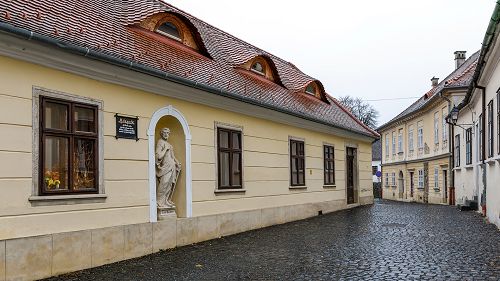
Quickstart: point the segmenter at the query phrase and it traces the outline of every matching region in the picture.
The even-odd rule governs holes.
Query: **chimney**
[[[431,77],[432,87],[436,87],[439,83],[439,78],[433,77],[432,79]]]
[[[455,64],[457,70],[465,61],[466,59],[466,51],[456,51],[454,52],[455,58]]]

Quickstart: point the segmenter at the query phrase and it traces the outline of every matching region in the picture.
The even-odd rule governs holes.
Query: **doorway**
[[[447,174],[448,176],[447,170],[443,170],[443,187],[444,195],[443,193],[444,199],[444,203],[449,203],[448,200],[449,195],[448,194],[448,181]]]
[[[352,204],[357,203],[357,188],[356,173],[357,169],[356,158],[356,148],[348,147],[346,149],[346,184],[347,200],[347,204]]]
[[[410,197],[413,198],[414,196],[414,172],[410,172],[409,174],[410,180]]]

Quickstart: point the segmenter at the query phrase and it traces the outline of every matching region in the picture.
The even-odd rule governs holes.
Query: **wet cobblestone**
[[[372,205],[325,215],[302,221],[262,229],[154,254],[149,256],[70,274],[49,280],[500,280],[500,233],[494,225],[488,224],[476,213],[459,211],[454,207],[380,201]]]

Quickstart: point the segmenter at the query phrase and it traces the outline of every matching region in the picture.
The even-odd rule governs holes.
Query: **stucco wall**
[[[371,143],[345,139],[197,104],[98,81],[0,56],[0,129],[2,133],[0,140],[0,211],[0,240],[10,238],[98,228],[120,225],[149,222],[148,151],[147,130],[152,114],[160,108],[171,105],[181,111],[188,121],[192,136],[193,216],[199,216],[288,205],[340,200],[345,200],[345,144],[358,145],[358,153],[360,202],[371,202],[372,194],[371,164]],[[63,205],[33,206],[28,199],[32,193],[32,96],[34,86],[62,92],[73,95],[89,97],[103,101],[104,129],[104,182],[106,198],[103,202]],[[215,140],[215,121],[243,127],[243,166],[245,194],[215,194],[216,183]],[[289,135],[305,139],[307,189],[289,190],[288,141]],[[115,112],[139,117],[139,141],[115,139]],[[335,145],[336,171],[336,188],[323,188],[323,170],[322,146],[324,142]],[[183,194],[175,194],[176,201],[182,201]],[[179,216],[185,215],[180,205]]]

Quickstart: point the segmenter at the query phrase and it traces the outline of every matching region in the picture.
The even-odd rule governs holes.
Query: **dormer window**
[[[171,22],[165,22],[158,27],[156,31],[161,34],[170,38],[178,41],[182,41],[182,38],[180,33],[179,30],[176,25]]]
[[[251,69],[252,71],[257,73],[261,75],[265,75],[265,71],[263,65],[259,62],[257,61],[252,64]]]
[[[310,83],[306,88],[305,92],[312,95],[316,96],[317,94],[317,89],[314,83]]]

